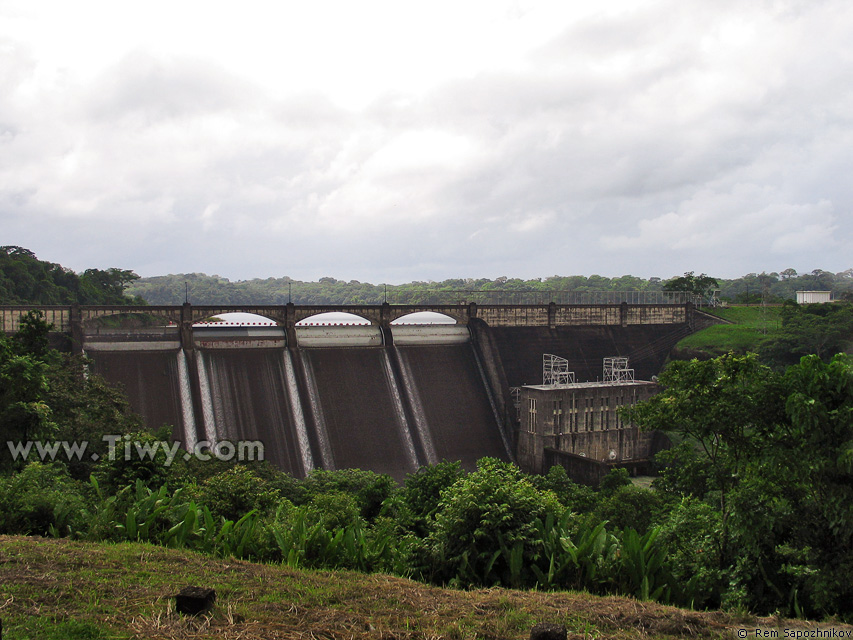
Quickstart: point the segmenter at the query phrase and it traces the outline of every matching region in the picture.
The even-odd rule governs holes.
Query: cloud
[[[839,1],[694,4],[665,0],[654,3],[475,3],[461,7],[440,1],[426,9],[387,3],[295,7],[261,3],[242,10],[214,5],[175,7],[158,2],[129,16],[108,3],[49,11],[26,3],[0,9],[0,218],[6,243],[33,247],[47,259],[75,266],[122,266],[146,274],[204,271],[234,278],[280,275],[383,281],[490,275],[533,277],[556,273],[667,275],[693,269],[731,277],[747,271],[850,267],[848,246],[853,245],[853,187],[847,177],[853,156],[853,5]],[[99,11],[114,29],[98,31],[86,19]]]
[[[824,200],[807,204],[793,204],[778,201],[780,194],[774,190],[751,185],[737,185],[732,191],[725,193],[704,191],[679,205],[678,209],[655,217],[642,219],[637,224],[639,233],[635,235],[608,235],[601,238],[603,248],[614,250],[654,250],[659,251],[700,249],[730,252],[752,248],[782,253],[820,246],[829,247],[834,244],[833,235],[837,228],[832,202]]]

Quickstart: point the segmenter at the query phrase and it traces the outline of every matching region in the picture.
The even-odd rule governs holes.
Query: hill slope
[[[732,637],[732,630],[749,625],[751,637],[756,627],[770,624],[770,620],[734,619],[726,614],[690,612],[625,598],[592,596],[576,593],[542,593],[492,589],[467,592],[437,588],[395,577],[344,572],[296,571],[273,565],[264,565],[229,559],[213,559],[203,555],[142,544],[98,544],[36,538],[0,536],[0,613],[6,640],[29,638],[65,640],[106,638],[197,639],[350,638],[354,639],[477,638],[527,638],[533,624],[544,621],[567,625],[570,638],[705,638]],[[174,613],[171,595],[187,584],[216,588],[218,601],[211,615],[188,620]],[[807,625],[777,620],[784,627]]]
[[[728,352],[743,353],[757,350],[759,344],[763,339],[777,331],[781,323],[780,314],[781,308],[777,306],[765,307],[758,305],[710,309],[703,309],[704,312],[714,315],[726,321],[726,324],[719,324],[708,327],[686,337],[677,344],[672,355],[678,359],[689,359],[695,357],[705,359],[718,356]]]

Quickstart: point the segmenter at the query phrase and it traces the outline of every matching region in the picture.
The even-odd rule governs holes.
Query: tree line
[[[187,298],[197,304],[320,304],[379,304],[385,301],[393,304],[446,303],[469,301],[519,303],[560,301],[559,293],[615,292],[626,291],[659,292],[669,290],[691,291],[699,295],[716,295],[721,299],[737,303],[779,303],[794,299],[797,290],[831,290],[836,299],[853,299],[853,269],[835,273],[817,269],[803,275],[790,268],[777,273],[752,273],[729,281],[691,272],[667,279],[626,275],[612,278],[598,275],[555,276],[532,279],[508,278],[457,278],[440,281],[417,281],[396,285],[375,284],[324,277],[315,282],[296,280],[286,277],[232,281],[223,277],[199,273],[179,274],[140,278],[134,271],[120,268],[88,269],[78,274],[58,264],[40,260],[26,248],[3,245],[0,249],[0,304],[163,304],[182,304]]]
[[[296,280],[287,277],[231,281],[223,277],[198,273],[168,275],[136,279],[128,285],[128,293],[155,305],[183,303],[188,295],[189,301],[198,304],[321,304],[380,304],[386,301],[393,304],[450,303],[473,301],[500,303],[544,303],[561,301],[560,293],[611,292],[626,291],[660,292],[667,290],[692,290],[678,285],[700,283],[702,294],[711,295],[717,290],[716,297],[735,303],[757,304],[762,302],[777,303],[795,299],[797,290],[829,290],[838,299],[853,299],[853,268],[836,274],[818,269],[806,274],[798,274],[791,268],[779,273],[750,274],[731,280],[713,278],[704,274],[694,277],[692,272],[666,280],[656,277],[646,279],[629,275],[611,278],[598,275],[525,279],[502,277],[494,279],[457,278],[440,281],[418,281],[396,285],[375,284],[324,277],[315,282]]]

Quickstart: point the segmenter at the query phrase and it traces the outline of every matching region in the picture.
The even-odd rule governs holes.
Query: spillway
[[[86,353],[91,362],[89,370],[124,390],[133,409],[143,417],[147,429],[156,430],[167,424],[173,427],[172,438],[184,442],[184,426],[193,427],[189,422],[191,413],[186,413],[187,391],[182,391],[179,358],[183,356],[181,349],[172,347],[159,349],[157,343],[150,345],[140,344],[129,350],[125,344],[111,343],[89,344]]]
[[[406,416],[402,408],[399,388],[388,366],[386,350],[382,347],[323,347],[302,349],[306,365],[315,383],[323,428],[327,434],[330,458],[334,468],[360,468],[388,474],[398,480],[403,480],[406,474],[416,471],[419,465]]]
[[[499,423],[472,346],[469,341],[459,344],[451,344],[420,346],[396,346],[403,377],[410,381],[407,388],[414,410],[421,411],[428,431],[429,442],[436,460],[460,460],[465,469],[472,470],[476,467],[476,459],[486,456],[508,459],[507,445],[502,438]]]
[[[202,401],[210,404],[204,411],[205,431],[208,439],[238,441],[261,441],[264,445],[264,457],[279,468],[297,477],[304,476],[313,466],[310,449],[299,428],[299,412],[287,387],[288,377],[285,367],[285,359],[289,357],[284,348],[210,348],[197,350],[199,375],[202,380]]]

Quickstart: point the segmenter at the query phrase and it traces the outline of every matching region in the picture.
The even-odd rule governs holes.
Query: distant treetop
[[[115,268],[105,270],[89,269],[79,275],[61,265],[39,260],[32,251],[18,246],[0,246],[0,304],[40,304],[44,305],[59,304],[145,304],[144,299],[125,296],[125,290],[130,283],[139,278],[134,272]]]

